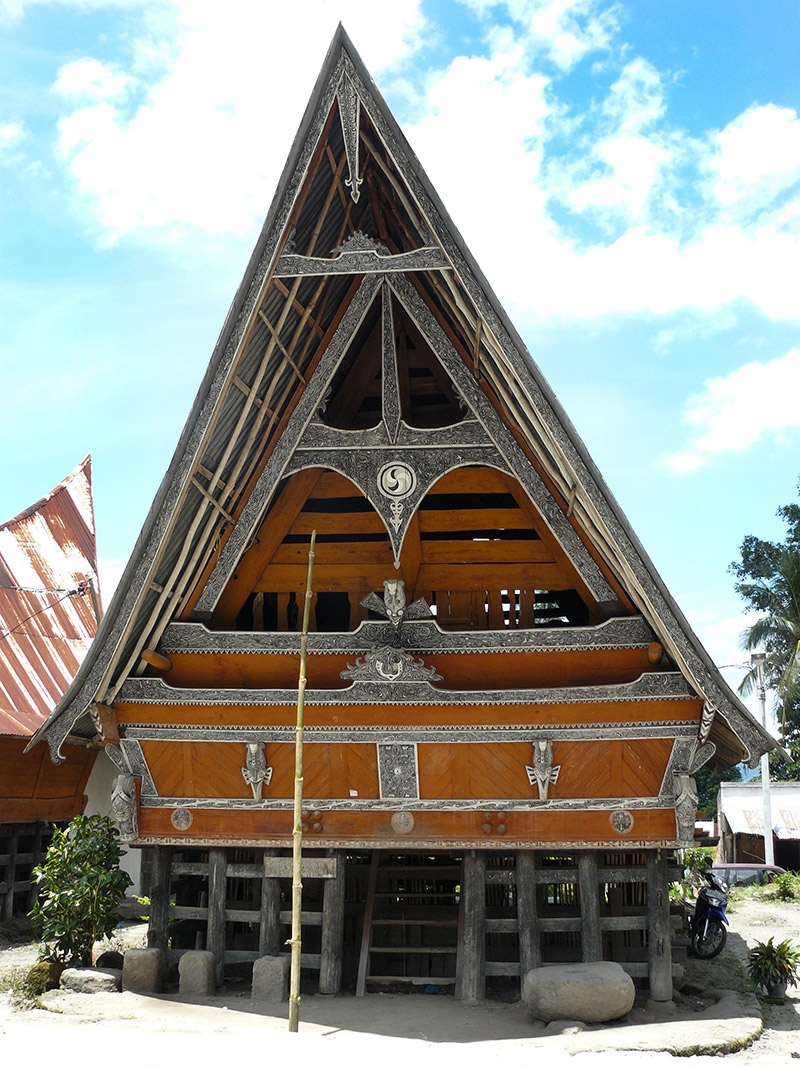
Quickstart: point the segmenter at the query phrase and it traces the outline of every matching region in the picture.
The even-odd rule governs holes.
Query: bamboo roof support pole
[[[299,1020],[301,953],[302,883],[302,826],[304,698],[306,683],[307,642],[311,601],[316,530],[311,535],[301,639],[300,666],[298,688],[295,765],[294,798],[292,904],[292,924],[290,941],[291,957],[289,1010],[289,1032],[298,1032]]]

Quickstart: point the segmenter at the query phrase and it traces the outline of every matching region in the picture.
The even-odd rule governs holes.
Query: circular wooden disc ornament
[[[634,825],[634,817],[629,811],[623,810],[612,812],[610,819],[611,824],[613,828],[617,833],[622,835],[630,833]]]
[[[171,823],[175,829],[183,831],[188,830],[191,826],[193,821],[193,817],[190,810],[183,808],[178,808],[173,811],[171,815]]]
[[[415,825],[415,821],[412,813],[403,811],[393,813],[391,817],[391,825],[393,830],[398,833],[403,834],[409,833]]]

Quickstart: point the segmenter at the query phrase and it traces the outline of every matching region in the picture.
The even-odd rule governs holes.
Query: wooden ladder
[[[406,862],[396,863],[376,849],[372,855],[364,917],[356,990],[356,996],[365,996],[367,983],[388,985],[399,984],[444,986],[456,984],[455,964],[458,951],[458,931],[461,875],[461,864],[457,861],[431,864],[413,856],[404,857]]]

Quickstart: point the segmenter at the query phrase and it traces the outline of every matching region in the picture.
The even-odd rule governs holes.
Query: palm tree
[[[767,614],[760,618],[743,632],[740,639],[741,648],[749,651],[760,649],[766,652],[764,670],[767,687],[773,689],[777,696],[777,709],[780,713],[782,734],[786,737],[787,717],[792,731],[800,731],[800,552],[782,548],[771,577],[759,579],[756,584]],[[756,687],[756,672],[754,667],[745,677],[739,688],[740,693],[747,695]]]

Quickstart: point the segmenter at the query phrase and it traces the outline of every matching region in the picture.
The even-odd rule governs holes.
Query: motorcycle
[[[722,951],[727,939],[726,927],[729,923],[725,913],[727,905],[727,887],[709,871],[704,875],[710,884],[701,888],[698,894],[694,912],[689,918],[689,931],[690,943],[695,955],[702,959],[712,959]]]

